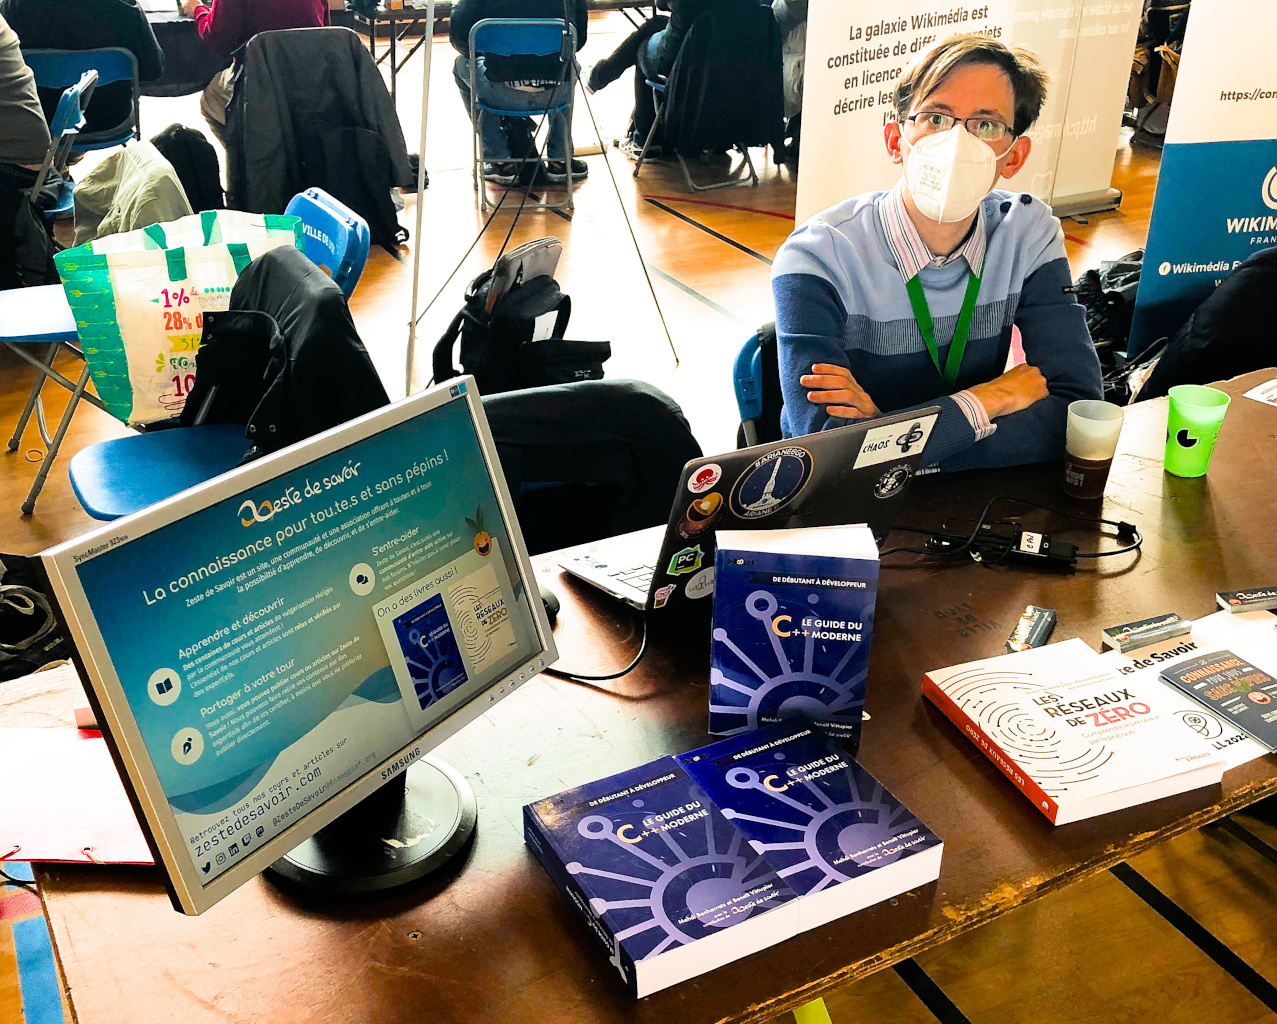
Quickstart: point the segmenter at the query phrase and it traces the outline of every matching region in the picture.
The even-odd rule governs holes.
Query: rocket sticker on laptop
[[[742,473],[731,490],[729,504],[732,513],[742,519],[755,519],[769,516],[787,506],[803,489],[810,480],[814,469],[814,460],[807,449],[795,445],[775,449],[761,456]]]

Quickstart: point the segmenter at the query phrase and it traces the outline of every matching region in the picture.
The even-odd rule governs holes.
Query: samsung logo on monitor
[[[381,771],[381,779],[385,781],[405,769],[419,758],[422,754],[420,746],[416,746],[410,751],[402,755]]]

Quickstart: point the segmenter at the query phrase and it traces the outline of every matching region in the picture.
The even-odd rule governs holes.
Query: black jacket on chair
[[[670,396],[643,382],[595,380],[505,392],[482,400],[529,551],[533,554],[666,523],[684,464],[702,453],[679,407]]]
[[[399,230],[388,191],[394,187],[416,187],[401,127],[381,74],[359,36],[349,29],[333,27],[260,32],[238,53],[234,95],[227,112],[227,203],[231,208],[260,213],[282,213],[294,194],[317,185],[360,214],[369,224],[373,242],[393,251]]]
[[[0,0],[0,12],[18,36],[24,49],[86,50],[117,47],[131,51],[137,59],[140,82],[148,82],[160,78],[165,68],[165,56],[143,11],[135,0]],[[110,130],[130,119],[135,99],[131,82],[117,82],[100,86],[95,90],[86,113],[85,133]],[[51,120],[64,90],[40,88],[38,92],[47,120]]]
[[[780,30],[769,8],[750,1],[728,7],[719,7],[697,19],[687,34],[669,73],[661,135],[663,144],[689,156],[705,150],[721,152],[736,146],[783,145],[783,96]]]
[[[184,427],[198,423],[243,423],[252,446],[242,462],[247,462],[388,404],[389,399],[353,323],[340,288],[299,250],[283,245],[256,258],[240,275],[232,291],[228,312],[207,315],[202,345],[196,356],[197,374],[179,423]]]
[[[1254,253],[1217,286],[1169,341],[1156,366],[1136,396],[1136,401],[1165,396],[1171,387],[1182,384],[1206,384],[1274,365],[1277,360],[1277,348],[1272,327],[1272,298],[1277,291],[1277,247],[1269,247]]]

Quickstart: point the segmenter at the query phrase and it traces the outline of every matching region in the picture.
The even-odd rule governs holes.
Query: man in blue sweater
[[[1045,96],[1046,71],[1032,54],[977,35],[959,35],[938,43],[900,77],[895,92],[896,119],[883,129],[887,151],[904,172],[894,189],[857,196],[812,217],[792,234],[779,251],[773,269],[781,381],[785,400],[781,426],[791,436],[845,425],[849,422],[936,403],[943,410],[927,450],[927,461],[945,471],[1046,461],[1063,456],[1067,405],[1074,400],[1102,397],[1101,375],[1081,306],[1074,299],[1060,224],[1045,204],[1027,194],[992,190],[999,177],[1010,178],[1023,167],[1032,145],[1025,133],[1038,116]],[[1019,326],[1027,362],[1006,371],[1013,325]]]

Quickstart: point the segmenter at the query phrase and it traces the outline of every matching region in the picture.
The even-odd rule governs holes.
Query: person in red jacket
[[[211,0],[211,6],[197,0],[179,0],[182,14],[195,20],[200,39],[213,51],[225,57],[231,57],[258,32],[296,28],[322,27],[330,24],[328,0]],[[226,109],[232,95],[232,67],[214,77],[205,90],[201,100],[201,110],[215,136],[222,142],[226,119]]]

